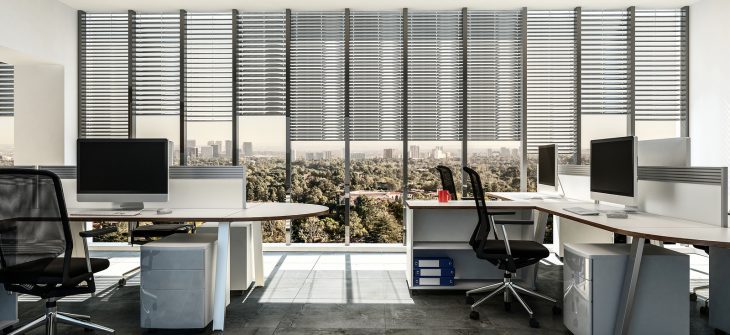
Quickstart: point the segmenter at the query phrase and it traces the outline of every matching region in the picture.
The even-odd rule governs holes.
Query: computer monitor
[[[538,147],[537,191],[558,191],[557,164],[557,148],[555,144],[551,144]]]
[[[636,205],[637,191],[637,139],[633,136],[595,140],[591,140],[590,189],[592,199],[631,206]]]
[[[82,202],[113,202],[116,207],[123,209],[143,209],[143,202],[165,202],[168,200],[169,148],[168,139],[78,139],[77,144],[77,201]]]

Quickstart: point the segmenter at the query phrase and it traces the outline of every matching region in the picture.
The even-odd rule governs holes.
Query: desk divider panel
[[[238,166],[203,167],[181,166],[171,166],[169,172],[169,202],[146,202],[146,208],[241,208],[245,195],[245,167]],[[102,203],[86,202],[80,203],[76,201],[76,166],[39,166],[38,168],[52,171],[62,179],[66,203],[69,208],[79,207],[96,208],[109,208],[112,203]]]

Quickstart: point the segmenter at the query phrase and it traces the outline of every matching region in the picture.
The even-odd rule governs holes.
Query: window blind
[[[240,13],[237,18],[238,30],[238,45],[237,56],[238,62],[235,70],[238,74],[237,108],[239,115],[285,115],[286,109],[286,12],[264,12],[252,13]]]
[[[290,120],[291,140],[296,141],[340,141],[344,139],[344,11],[336,12],[295,12],[291,14],[290,85]]]
[[[207,121],[231,121],[233,113],[233,89],[232,80],[233,66],[232,62],[233,16],[232,12],[219,12],[217,13],[187,13],[185,25],[185,114],[186,120],[194,122]]]
[[[14,68],[12,65],[0,62],[0,117],[6,116],[5,117],[14,115]]]
[[[686,119],[688,110],[687,101],[688,90],[687,81],[687,70],[684,61],[688,55],[688,37],[686,23],[686,11],[679,9],[674,10],[636,10],[635,21],[635,59],[634,63],[635,75],[635,112],[637,121],[678,121]]]
[[[467,62],[468,66],[467,85],[467,128],[468,140],[488,141],[497,140],[510,140],[515,141],[521,139],[522,85],[522,24],[521,12],[517,11],[467,11]]]
[[[135,15],[133,53],[133,109],[135,115],[179,115],[181,94],[180,79],[181,56],[180,51],[180,13],[146,13]]]
[[[607,11],[583,10],[580,20],[581,24],[581,111],[585,114],[627,114],[629,106],[629,81],[628,74],[629,66],[628,43],[628,15],[626,11]]]
[[[350,90],[350,139],[356,141],[376,140],[393,141],[403,140],[403,24],[401,12],[366,12],[352,11],[350,22],[350,76],[349,80]]]
[[[114,138],[124,138],[128,137],[129,93],[129,37],[128,31],[129,17],[127,13],[89,13],[79,12],[79,27],[80,31],[79,50],[79,121],[80,125],[79,134],[80,138],[93,138],[97,137]]]
[[[527,26],[527,146],[529,154],[536,154],[539,145],[557,144],[560,154],[574,154],[576,150],[578,125],[576,83],[576,66],[575,12],[571,10],[565,11],[528,11]]]
[[[460,11],[415,11],[409,13],[408,22],[409,27],[408,38],[408,136],[408,140],[461,140],[463,92],[462,85],[462,36]]]

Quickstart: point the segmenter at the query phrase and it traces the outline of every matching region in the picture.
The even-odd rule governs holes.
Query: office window
[[[402,203],[403,187],[403,158],[402,141],[359,141],[351,143],[351,187],[350,198],[352,204],[350,214],[350,242],[355,243],[361,242],[374,243],[402,243],[403,233],[403,223],[402,219],[403,209]]]
[[[12,65],[0,62],[0,166],[10,166],[14,165],[14,68]]]
[[[320,217],[292,220],[291,242],[344,243],[344,206],[340,200],[344,193],[344,141],[300,141],[292,143],[292,164],[291,168],[292,194],[292,202],[303,203],[319,204],[330,208],[330,214]]]
[[[626,11],[611,11],[583,10],[580,18],[581,22],[581,79],[581,110],[583,114],[626,114],[629,107],[629,79],[628,75],[629,67],[628,42],[628,16]]]
[[[89,13],[79,12],[80,25],[79,54],[79,80],[80,84],[79,101],[79,119],[80,123],[79,136],[83,138],[126,138],[130,135],[128,118],[129,114],[129,69],[130,63],[128,26],[130,18],[128,13]]]
[[[133,112],[136,117],[157,116],[179,116],[181,95],[180,78],[181,57],[180,52],[180,13],[153,14],[137,13],[134,17],[132,84],[132,104]]]
[[[181,143],[179,139],[179,126],[180,120],[178,115],[135,115],[136,138],[167,138],[171,143],[173,162],[172,160],[172,165],[180,165],[180,147]]]
[[[344,11],[337,12],[294,12],[291,16],[291,84],[290,88],[291,100],[291,140],[296,141],[344,141]]]
[[[520,141],[470,141],[468,144],[468,154],[467,165],[475,170],[480,174],[485,192],[519,192],[520,188],[520,163],[522,151],[520,147]],[[466,186],[467,196],[472,196],[473,194],[467,175]]]
[[[436,199],[436,192],[442,187],[438,173],[434,167],[441,165],[450,167],[453,171],[457,192],[460,192],[462,186],[461,179],[461,153],[462,143],[459,141],[409,141],[408,160],[408,184],[409,198],[416,199]]]
[[[498,140],[515,141],[521,138],[522,90],[522,21],[520,11],[467,11],[467,67],[468,71],[467,82],[467,131],[469,140],[482,141],[494,141]]]
[[[538,145],[557,144],[561,160],[570,160],[575,154],[578,141],[577,135],[578,121],[576,98],[577,100],[575,33],[575,12],[571,11],[528,11],[527,29],[527,139],[528,155],[536,157]]]
[[[246,12],[238,15],[238,42],[236,71],[238,72],[238,90],[236,94],[238,115],[285,115],[286,105],[286,14],[282,12],[274,12],[250,13]]]
[[[640,140],[675,137],[681,136],[683,123],[687,120],[688,102],[688,72],[687,67],[688,41],[687,12],[683,9],[676,10],[635,10],[635,58],[634,62],[635,80],[635,110],[636,116],[635,131]]]
[[[452,141],[461,139],[463,94],[462,85],[462,36],[460,11],[410,12],[408,16],[409,23],[408,58],[408,141],[433,141],[437,140]]]

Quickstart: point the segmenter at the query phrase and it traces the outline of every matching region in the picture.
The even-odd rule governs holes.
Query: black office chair
[[[448,166],[438,165],[436,168],[440,176],[442,188],[450,193],[453,200],[457,200],[458,199],[452,171]]]
[[[91,317],[60,312],[57,309],[57,300],[66,296],[95,293],[94,274],[109,268],[109,261],[105,259],[89,258],[88,247],[85,242],[87,237],[95,237],[114,232],[117,228],[103,228],[79,233],[84,239],[83,246],[86,258],[72,258],[73,243],[67,211],[59,178],[50,171],[23,169],[0,169],[0,281],[7,291],[36,296],[45,300],[46,310],[45,314],[13,330],[10,334],[22,334],[45,324],[46,334],[57,334],[56,327],[58,322],[88,329],[114,333],[113,329],[89,322]]]
[[[696,301],[698,297],[697,292],[702,289],[708,289],[710,284],[698,286],[692,289],[692,293],[690,295],[690,301]],[[709,297],[704,299],[704,306],[701,306],[699,310],[700,314],[705,315],[709,315],[709,307],[710,301]],[[710,246],[694,245],[695,248],[702,250],[709,255],[710,251]]]
[[[470,319],[479,320],[479,314],[475,309],[480,305],[497,294],[504,291],[505,310],[511,310],[510,296],[515,297],[528,313],[530,317],[529,325],[534,328],[539,328],[539,323],[535,318],[533,312],[518,293],[519,292],[549,301],[555,304],[553,308],[554,313],[562,312],[555,299],[522,287],[512,282],[512,277],[518,269],[534,264],[549,256],[549,250],[538,242],[526,240],[510,240],[505,225],[520,225],[533,224],[532,220],[497,220],[493,217],[496,213],[490,213],[486,206],[484,192],[479,174],[470,168],[464,166],[464,170],[469,176],[473,191],[478,215],[478,222],[471,236],[469,243],[475,252],[478,258],[486,260],[505,272],[503,282],[494,284],[471,290],[466,292],[467,303],[471,305]],[[471,295],[491,291],[487,296],[474,303]],[[502,227],[503,240],[499,240],[496,230],[496,224]],[[494,239],[489,239],[490,231],[494,231]]]
[[[194,232],[195,228],[194,224],[159,222],[154,222],[149,225],[139,225],[136,223],[130,223],[130,245],[143,245],[156,239],[163,238],[175,234],[181,233],[185,234]],[[118,282],[118,287],[124,287],[126,284],[128,279],[139,273],[142,267],[138,266],[122,274],[122,278]]]

